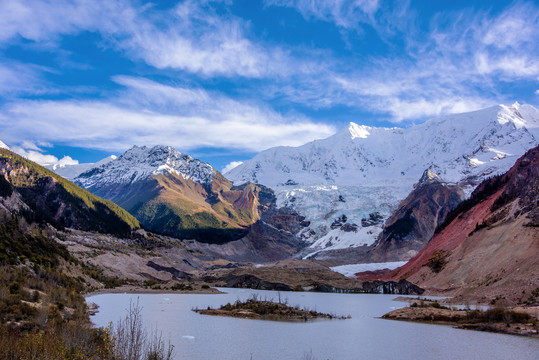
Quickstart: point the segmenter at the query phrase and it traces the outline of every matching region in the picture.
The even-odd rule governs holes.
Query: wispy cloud
[[[244,29],[248,26],[246,22],[231,15],[224,17],[217,15],[210,6],[205,6],[199,1],[186,1],[179,4],[172,10],[164,14],[159,15],[163,17],[158,25],[144,17],[135,18],[125,23],[124,30],[126,34],[126,38],[117,42],[117,46],[124,49],[133,56],[141,58],[149,64],[161,69],[167,68],[178,69],[207,76],[216,75],[228,76],[261,77],[284,71],[283,64],[281,60],[287,56],[285,52],[278,48],[267,48],[248,39],[244,33]],[[151,8],[146,11],[151,13]]]
[[[231,15],[224,17],[218,15],[211,6],[211,2],[183,1],[171,10],[163,11],[155,10],[151,4],[135,8],[129,1],[117,0],[104,1],[64,0],[31,0],[24,2],[13,0],[7,0],[0,3],[0,45],[21,38],[40,43],[40,46],[53,46],[61,35],[74,34],[83,31],[92,31],[101,33],[109,45],[126,52],[133,57],[141,59],[151,65],[161,69],[172,68],[208,76],[213,75],[257,77],[284,71],[282,59],[287,56],[285,51],[278,48],[268,49],[262,45],[254,43],[244,36],[244,29],[248,27],[248,23]]]
[[[365,60],[345,59],[336,59],[326,62],[326,69],[316,76],[292,76],[291,81],[274,84],[263,91],[268,98],[279,96],[294,102],[311,105],[316,108],[330,108],[337,105],[343,105],[369,110],[390,121],[417,120],[452,112],[461,112],[474,110],[501,102],[514,100],[501,92],[500,80],[511,82],[517,79],[535,80],[539,73],[539,7],[531,3],[515,3],[494,16],[488,11],[476,11],[466,10],[440,13],[431,20],[430,30],[420,32],[411,22],[405,23],[396,18],[394,22],[407,27],[399,29],[406,44],[407,53],[397,57],[370,57]],[[340,14],[339,10],[350,6],[351,2],[297,1],[271,1],[272,4],[296,7],[299,12],[321,19],[334,22],[338,27],[347,28],[347,22],[326,14]],[[384,22],[391,22],[392,17],[400,17],[398,12],[385,12],[381,6],[372,11],[377,11],[377,18],[355,17],[372,26],[383,39],[396,29],[384,27]],[[407,17],[413,20],[414,12],[409,10]],[[366,12],[358,7],[358,11]]]
[[[0,95],[7,96],[17,95],[21,93],[39,93],[46,92],[47,88],[40,74],[44,69],[32,65],[16,63],[17,62],[6,62],[0,63]]]
[[[332,126],[315,123],[303,117],[284,116],[265,106],[233,100],[221,94],[209,93],[201,89],[180,88],[161,84],[142,78],[116,77],[117,82],[127,86],[126,91],[113,101],[20,101],[4,106],[0,112],[0,124],[6,129],[2,136],[8,141],[27,138],[112,151],[121,151],[135,144],[171,144],[185,151],[200,147],[219,147],[255,151],[278,145],[299,145],[315,139],[328,136],[336,131]]]
[[[194,86],[182,87],[164,85],[143,78],[118,76],[112,79],[127,89],[113,100],[19,101],[4,107],[3,112],[23,117],[25,105],[37,111],[49,110],[64,118],[61,109],[66,110],[71,119],[76,119],[76,110],[87,110],[96,117],[112,118],[105,111],[111,111],[115,116],[136,119],[142,127],[138,132],[149,130],[143,125],[147,119],[158,119],[163,124],[183,124],[188,130],[191,123],[216,126],[226,123],[241,133],[241,126],[269,130],[282,126],[292,132],[308,128],[308,136],[329,133],[328,128],[318,131],[306,117],[280,114],[254,98],[284,106],[299,104],[315,110],[342,106],[371,112],[382,119],[398,122],[440,115],[448,112],[472,110],[499,102],[516,100],[499,90],[501,81],[511,82],[517,79],[535,81],[539,75],[539,7],[531,2],[516,2],[497,13],[471,9],[439,13],[419,29],[419,17],[406,2],[389,2],[374,0],[266,0],[266,5],[296,9],[307,21],[320,20],[332,23],[343,33],[362,39],[361,26],[371,27],[378,37],[388,44],[389,54],[366,56],[362,53],[340,56],[327,49],[268,44],[253,33],[249,21],[235,16],[220,2],[185,0],[170,8],[163,9],[150,3],[145,5],[125,0],[96,1],[5,0],[0,5],[0,27],[0,47],[22,38],[52,47],[58,46],[62,35],[88,31],[101,34],[102,46],[114,49],[136,61],[142,61],[155,68],[192,74],[202,80],[229,78],[240,97],[226,96]],[[0,94],[43,91],[42,69],[26,65],[17,69],[6,63],[0,63]],[[293,135],[282,140],[270,130],[262,145],[248,144],[247,139],[229,143],[217,137],[217,144],[253,149],[292,142]],[[394,55],[391,39],[397,39],[404,52]],[[251,124],[255,119],[262,122],[258,128]]]
[[[266,0],[265,3],[270,6],[281,6],[295,8],[307,19],[318,19],[326,21],[334,22],[337,26],[345,28],[357,28],[359,24],[372,22],[373,16],[380,7],[380,0],[341,0],[337,1],[319,0]]]
[[[3,0],[0,4],[0,42],[6,42],[19,37],[44,44],[57,41],[60,35],[76,33],[84,30],[113,29],[112,17],[124,15],[125,10],[129,8],[127,1],[109,0],[97,0],[93,1],[77,0],[28,0],[24,1],[14,0]]]

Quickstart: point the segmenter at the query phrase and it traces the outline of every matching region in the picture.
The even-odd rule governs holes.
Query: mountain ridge
[[[180,238],[192,238],[203,242],[222,243],[238,239],[246,235],[250,226],[260,219],[260,212],[264,205],[260,203],[259,193],[267,191],[258,186],[248,183],[236,186],[216,170],[211,165],[180,152],[170,146],[139,147],[134,146],[116,159],[79,175],[74,181],[94,193],[117,203],[141,221],[146,228],[155,232]]]
[[[325,139],[317,140],[298,147],[278,147],[265,150],[225,174],[238,185],[248,180],[271,188],[276,192],[278,206],[290,206],[312,224],[298,235],[312,246],[303,256],[312,256],[321,251],[341,249],[374,244],[383,229],[383,224],[412,189],[427,168],[446,183],[460,184],[467,197],[479,182],[485,178],[508,170],[517,158],[530,148],[539,143],[539,111],[529,105],[515,104],[509,107],[500,105],[472,112],[445,116],[408,128],[380,128],[364,126],[353,123],[336,134]],[[331,224],[344,216],[353,232],[331,228]],[[383,220],[375,224],[367,221],[375,214],[379,214]],[[371,224],[364,227],[359,224]]]

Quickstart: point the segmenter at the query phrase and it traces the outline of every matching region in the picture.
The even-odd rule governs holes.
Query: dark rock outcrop
[[[237,276],[231,274],[219,279],[214,279],[224,282],[226,287],[237,288],[247,288],[261,290],[291,291],[292,290],[288,285],[281,283],[267,281],[259,278],[253,275],[248,274],[244,274]],[[213,282],[211,278],[205,278],[204,280],[208,282]]]
[[[397,282],[393,281],[382,281],[378,280],[372,281],[364,281],[362,287],[365,293],[393,294],[410,295],[419,295],[423,294],[424,290],[418,286],[406,280],[402,279]]]
[[[358,285],[360,286],[349,288],[343,288],[325,283],[314,283],[309,286],[292,288],[290,285],[284,283],[268,281],[260,278],[251,274],[229,274],[217,278],[209,276],[202,279],[209,283],[220,283],[227,287],[238,288],[247,288],[261,290],[290,291],[294,290],[320,292],[335,293],[360,293],[383,294],[420,295],[424,292],[424,290],[406,280],[394,281],[366,281]]]
[[[192,279],[192,275],[186,272],[182,271],[179,270],[173,267],[168,267],[160,265],[152,261],[148,261],[146,265],[158,271],[163,271],[167,272],[171,274],[175,280],[190,280]]]
[[[375,213],[370,213],[368,218],[365,218],[361,220],[361,226],[364,227],[375,226],[381,224],[383,221],[383,216],[378,212],[373,212]]]
[[[334,220],[330,226],[331,229],[334,229],[342,227],[347,221],[347,217],[344,214]]]

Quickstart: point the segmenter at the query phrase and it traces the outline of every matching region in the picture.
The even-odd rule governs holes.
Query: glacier
[[[449,115],[406,128],[381,128],[350,123],[348,127],[328,138],[314,141],[298,147],[275,147],[261,152],[251,159],[224,174],[236,184],[241,184],[249,181],[272,188],[277,196],[277,206],[290,206],[309,221],[310,225],[297,235],[310,245],[304,256],[308,257],[320,251],[372,245],[382,230],[385,221],[401,201],[409,194],[427,168],[447,183],[459,183],[468,195],[479,182],[488,177],[507,171],[524,152],[539,143],[539,111],[532,106],[515,103],[511,106],[500,105],[472,112]]]

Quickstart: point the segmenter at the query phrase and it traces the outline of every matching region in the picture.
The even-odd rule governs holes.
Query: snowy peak
[[[337,216],[346,215],[349,223],[361,224],[373,214],[377,214],[386,219],[414,188],[420,178],[424,182],[440,181],[447,184],[463,183],[465,193],[469,195],[475,186],[484,178],[507,171],[522,154],[539,143],[539,112],[531,106],[516,103],[510,106],[499,105],[472,112],[444,116],[407,128],[394,128],[372,127],[351,123],[335,135],[296,147],[276,147],[262,152],[227,173],[227,177],[237,184],[251,182],[268,186],[275,191],[278,206],[290,206],[310,222],[308,230],[304,232],[305,240],[312,243],[312,248],[328,250],[353,246],[373,244],[383,225],[357,226],[357,231],[345,232],[330,227]]]
[[[352,139],[359,138],[363,138],[363,139],[367,138],[370,134],[369,130],[372,128],[364,125],[359,125],[355,123],[351,122],[350,122],[348,127],[348,131]]]
[[[516,127],[519,128],[525,127],[529,129],[535,129],[539,127],[539,111],[532,106],[526,104],[522,105],[517,102],[515,102],[511,107],[507,107],[503,105],[500,105],[501,110],[500,111],[498,117],[500,124],[503,124],[510,121],[515,124]]]
[[[181,176],[186,180],[190,179],[201,184],[207,184],[212,182],[214,170],[209,164],[193,158],[187,154],[180,153],[170,146],[155,146],[150,148],[145,146],[134,146],[117,158],[82,174],[76,178],[76,182],[87,188],[91,188],[96,185],[102,186],[113,184],[127,184],[139,181],[144,180],[153,175],[157,175],[169,173]]]
[[[424,171],[424,172],[418,183],[414,185],[414,188],[421,186],[421,185],[433,180],[439,180],[439,178],[437,174],[433,172],[430,168],[429,168]]]
[[[10,150],[10,149],[6,144],[1,141],[0,142],[0,148]]]
[[[502,105],[467,113],[450,115],[432,120],[409,128],[378,128],[351,123],[339,133],[325,139],[314,141],[298,147],[277,147],[262,152],[226,174],[236,183],[253,182],[273,187],[283,184],[317,185],[322,184],[342,185],[365,184],[377,184],[381,181],[387,181],[397,174],[400,181],[413,185],[422,174],[425,168],[429,168],[446,181],[457,182],[467,177],[478,176],[505,171],[516,158],[539,142],[539,112],[531,106],[516,103],[510,107]]]

